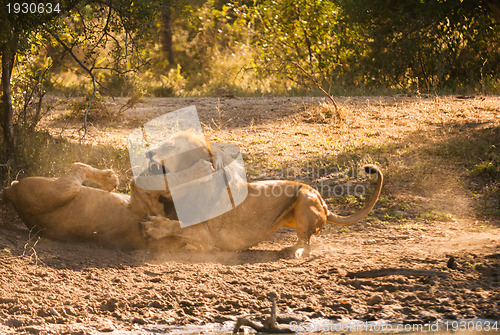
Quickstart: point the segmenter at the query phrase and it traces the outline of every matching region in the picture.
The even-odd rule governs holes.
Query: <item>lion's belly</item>
[[[292,206],[296,198],[297,191],[300,189],[300,184],[286,181],[266,181],[249,184],[249,192],[247,198],[238,206],[234,209],[220,216],[209,221],[210,232],[217,248],[224,250],[244,250],[256,245],[270,237],[279,227],[284,226],[295,228],[295,224],[294,220],[286,220],[291,215],[282,215],[292,210]],[[279,217],[281,222],[276,222]]]
[[[138,248],[143,247],[144,242],[139,227],[140,216],[129,209],[128,204],[128,196],[108,192],[98,189],[86,187],[82,187],[78,195],[67,204],[52,212],[41,215],[37,218],[38,224],[45,228],[48,236],[58,239],[89,240],[99,241],[106,245],[133,248]]]

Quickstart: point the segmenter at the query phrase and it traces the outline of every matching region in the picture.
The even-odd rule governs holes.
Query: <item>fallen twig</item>
[[[258,332],[267,333],[294,333],[294,331],[289,328],[279,325],[276,321],[277,308],[276,303],[277,294],[273,292],[268,295],[269,299],[270,299],[272,304],[271,311],[271,315],[264,320],[262,324],[261,323],[250,320],[247,316],[238,318],[232,333],[235,334],[240,330],[241,326],[247,326],[252,328]]]
[[[449,274],[446,272],[427,270],[412,269],[402,268],[387,268],[385,269],[381,269],[364,271],[354,272],[348,272],[346,276],[352,278],[373,278],[394,275],[400,275],[409,277],[414,276],[432,276],[445,277]]]
[[[35,248],[40,240],[40,236],[37,235],[41,232],[37,231],[32,237],[32,233],[34,229],[34,226],[30,231],[29,233],[28,240],[25,244],[24,247],[21,257],[29,257],[29,260],[35,264],[36,266],[40,261],[43,265],[45,263],[39,259],[38,256],[37,252]],[[36,242],[33,242],[34,238],[36,238]]]

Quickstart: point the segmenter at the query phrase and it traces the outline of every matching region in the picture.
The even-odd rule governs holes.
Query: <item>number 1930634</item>
[[[26,3],[28,2],[18,3],[19,2],[12,3],[8,2],[6,5],[7,11],[10,15],[11,13],[18,14],[43,14],[60,13],[61,11],[59,3],[49,3],[51,2],[43,3]]]

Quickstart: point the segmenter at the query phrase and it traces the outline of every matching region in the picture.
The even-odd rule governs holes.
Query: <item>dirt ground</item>
[[[288,324],[322,318],[335,321],[349,320],[384,320],[409,323],[478,318],[500,320],[500,223],[492,217],[484,218],[475,214],[474,199],[458,179],[464,176],[462,172],[430,190],[440,176],[417,177],[421,186],[398,176],[421,151],[405,152],[407,147],[439,142],[452,127],[458,133],[471,129],[499,129],[500,98],[464,98],[373,98],[340,99],[343,110],[348,112],[345,123],[336,124],[327,110],[315,109],[319,99],[306,98],[164,99],[145,100],[122,112],[111,121],[94,122],[89,129],[89,142],[125,146],[127,136],[134,127],[163,113],[193,104],[197,106],[205,133],[213,141],[230,141],[241,146],[247,163],[259,166],[260,174],[249,175],[250,179],[276,174],[276,166],[302,166],[319,157],[333,156],[340,159],[346,150],[352,150],[362,163],[368,155],[388,171],[384,199],[403,198],[410,205],[401,207],[391,220],[387,220],[387,202],[379,203],[369,218],[348,228],[328,227],[314,238],[311,255],[301,259],[286,258],[278,250],[295,243],[295,232],[290,229],[281,229],[269,240],[247,251],[201,253],[191,250],[169,253],[111,250],[87,243],[71,243],[32,237],[9,205],[1,206],[0,235],[0,334],[90,334],[98,332],[141,331],[159,332],[166,329],[154,326],[229,324],[242,314],[252,314],[257,318],[270,311],[268,292],[278,293],[279,322]],[[58,136],[77,139],[80,121],[64,119],[63,108],[47,116],[42,124]],[[387,268],[399,268],[435,271],[443,276],[412,276],[392,275],[374,278],[353,278],[350,273]],[[126,98],[108,103],[108,108],[118,110],[127,103]],[[357,151],[361,147],[379,148],[382,144],[395,144],[387,150]],[[319,176],[296,178],[314,184]],[[424,216],[428,208],[443,215]],[[304,143],[311,138],[322,139],[311,144]]]

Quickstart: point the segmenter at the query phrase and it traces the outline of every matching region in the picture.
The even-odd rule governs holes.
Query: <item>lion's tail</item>
[[[372,174],[377,174],[377,183],[374,192],[371,197],[361,210],[351,215],[347,216],[339,216],[335,214],[328,210],[327,222],[329,222],[338,225],[349,225],[354,223],[366,217],[371,210],[374,206],[377,201],[382,189],[383,181],[383,174],[377,166],[373,165],[365,165],[363,167],[365,172]]]

